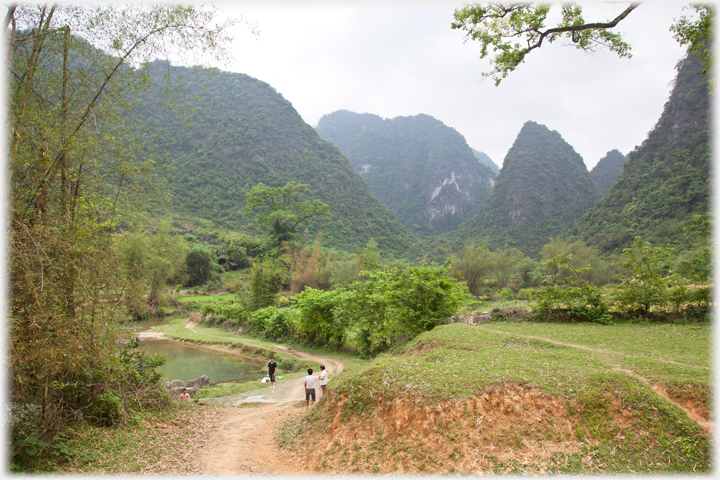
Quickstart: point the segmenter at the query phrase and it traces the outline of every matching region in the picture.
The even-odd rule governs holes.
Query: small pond
[[[182,343],[169,340],[144,340],[140,343],[142,350],[167,356],[166,364],[158,369],[164,382],[178,379],[186,383],[205,374],[212,382],[218,383],[223,382],[261,380],[266,374],[266,361],[247,356],[240,356],[202,348],[189,343]],[[156,320],[133,322],[133,328],[137,331],[147,330],[156,325],[161,325],[169,322],[169,319],[154,319]]]

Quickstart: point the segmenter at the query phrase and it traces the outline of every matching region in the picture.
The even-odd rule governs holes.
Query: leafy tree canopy
[[[466,38],[480,42],[480,58],[484,59],[489,56],[493,70],[482,75],[493,78],[496,86],[511,72],[522,63],[530,52],[542,46],[543,42],[552,43],[559,40],[564,40],[584,51],[592,51],[602,44],[622,57],[631,57],[630,45],[623,41],[621,35],[610,31],[614,27],[639,5],[634,2],[611,21],[589,23],[584,20],[582,7],[574,4],[562,4],[562,18],[556,26],[550,27],[546,25],[548,15],[553,7],[549,4],[521,4],[497,3],[468,5],[455,11],[451,28],[467,32]]]
[[[709,44],[714,35],[712,20],[714,13],[712,6],[708,4],[696,4],[684,8],[694,8],[698,15],[698,19],[692,19],[685,16],[681,17],[671,29],[675,34],[676,40],[682,45],[690,45],[688,53],[697,55],[704,67],[702,71],[703,75],[709,71],[713,63],[711,46]]]
[[[247,202],[245,212],[249,213],[257,209],[264,209],[259,220],[270,228],[270,233],[279,244],[294,238],[297,226],[301,224],[307,224],[311,218],[323,215],[332,216],[328,205],[317,199],[300,201],[303,194],[312,195],[312,190],[306,185],[290,181],[283,187],[269,187],[262,183],[255,186],[251,191],[246,194]]]
[[[572,3],[561,4],[561,19],[554,25],[547,25],[553,5],[547,4],[498,2],[485,4],[477,3],[456,10],[454,14],[455,21],[451,23],[451,28],[467,32],[466,39],[480,42],[480,59],[489,58],[493,69],[482,76],[493,78],[496,86],[522,63],[530,52],[541,47],[546,42],[564,41],[568,45],[590,52],[605,47],[623,57],[631,58],[631,46],[624,41],[621,34],[611,31],[640,4],[632,3],[614,18],[603,21],[586,22],[582,7]],[[712,24],[713,8],[707,4],[694,4],[697,17],[682,16],[671,28],[681,45],[690,45],[689,52],[698,54],[704,66],[703,75],[712,66],[712,55],[708,39],[712,39]]]

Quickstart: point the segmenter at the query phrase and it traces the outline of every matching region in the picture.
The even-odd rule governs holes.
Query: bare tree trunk
[[[16,28],[16,23],[14,15],[15,11],[17,7],[17,4],[10,4],[3,24],[3,31],[7,31],[9,24],[12,23],[12,29],[10,37],[8,44],[7,61],[7,65],[9,66],[12,56],[15,38]]]
[[[45,20],[45,14],[46,6],[44,7],[35,37],[30,63],[27,70],[28,74],[25,80],[25,87],[20,108],[16,110],[19,112],[15,127],[13,133],[14,137],[11,154],[11,161],[15,158],[21,137],[21,133],[23,126],[24,118],[26,111],[27,103],[35,70],[37,57],[41,49],[43,38],[49,28],[56,7],[54,4]],[[45,23],[43,28],[43,22]]]

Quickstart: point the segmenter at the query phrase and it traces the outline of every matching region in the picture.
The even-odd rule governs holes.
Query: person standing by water
[[[312,404],[314,405],[316,398],[315,386],[318,379],[318,377],[314,376],[312,368],[307,369],[308,375],[304,381],[306,396],[306,408],[310,407],[310,400],[312,397]]]
[[[275,373],[277,368],[277,364],[275,362],[274,357],[270,357],[270,361],[268,365],[268,377],[270,378],[271,384],[271,388],[275,389]]]
[[[328,380],[328,372],[323,364],[321,364],[320,367],[321,370],[318,376],[318,380],[320,389],[320,398],[325,395],[325,390]]]

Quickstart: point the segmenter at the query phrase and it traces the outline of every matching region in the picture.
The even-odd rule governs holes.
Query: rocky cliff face
[[[373,194],[400,219],[401,223],[418,234],[436,234],[455,229],[464,221],[475,213],[479,207],[490,195],[495,176],[488,167],[479,163],[464,139],[458,132],[428,115],[383,119],[376,115],[339,111],[322,117],[316,129],[323,139],[337,145],[342,153],[351,161],[356,172],[363,176]]]
[[[550,237],[564,232],[589,209],[599,197],[597,186],[593,182],[581,157],[561,138],[560,134],[530,120],[524,125],[505,159],[491,197],[478,214],[464,229],[468,237],[480,238],[488,237],[492,246],[499,247],[506,245],[517,248],[529,255],[536,256]]]

